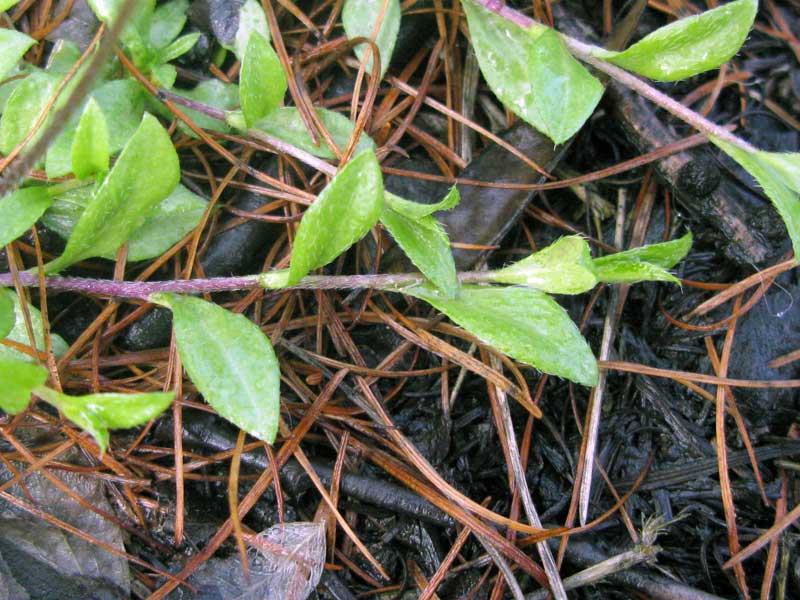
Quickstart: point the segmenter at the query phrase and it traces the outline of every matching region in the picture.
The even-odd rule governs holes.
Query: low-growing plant
[[[260,4],[252,0],[243,3],[234,41],[226,48],[242,62],[238,85],[209,80],[188,91],[177,88],[173,60],[193,48],[197,35],[182,35],[188,0],[174,0],[158,5],[139,1],[119,37],[124,54],[106,66],[39,161],[49,180],[29,179],[0,200],[0,244],[6,246],[39,222],[67,239],[63,254],[42,267],[47,288],[142,300],[170,308],[180,360],[200,393],[218,413],[257,438],[272,444],[279,426],[279,364],[269,340],[252,321],[196,296],[201,293],[263,287],[269,289],[373,288],[402,294],[426,301],[482,341],[543,372],[593,387],[599,379],[596,357],[572,320],[551,294],[580,294],[600,283],[678,281],[669,271],[689,252],[692,236],[594,259],[581,236],[565,237],[527,258],[499,270],[457,273],[447,234],[433,215],[460,202],[456,187],[438,204],[424,205],[386,192],[374,145],[346,116],[318,107],[312,116],[325,136],[310,133],[300,108],[282,105],[289,84]],[[739,0],[661,28],[622,52],[612,52],[560,34],[495,0],[462,0],[472,42],[487,83],[508,109],[559,144],[573,136],[593,113],[603,93],[603,84],[583,63],[638,91],[698,129],[754,176],[782,215],[796,252],[800,246],[800,155],[762,152],[664,95],[635,75],[669,82],[719,67],[739,50],[754,22],[757,0]],[[128,261],[148,260],[162,254],[200,224],[208,208],[205,201],[179,184],[180,161],[168,133],[156,118],[164,111],[161,99],[184,107],[188,118],[183,131],[195,135],[202,128],[236,132],[267,143],[329,176],[329,182],[307,209],[297,229],[289,268],[250,276],[143,282],[100,280],[56,275],[75,263],[93,257],[113,258],[126,245]],[[10,344],[0,346],[0,376],[6,387],[0,406],[12,415],[25,409],[32,394],[54,406],[106,448],[109,428],[137,426],[168,407],[171,393],[65,395],[45,385],[49,372],[38,364],[46,350],[40,317],[33,318],[32,356],[11,348],[27,342],[20,297],[12,290],[0,290],[0,333]],[[0,150],[3,168],[38,135],[47,135],[50,111],[83,76],[80,50],[68,42],[56,44],[44,69],[20,61],[35,40],[8,28],[0,31]],[[364,72],[382,77],[390,60],[402,14],[399,0],[345,0],[342,19]],[[335,260],[380,222],[420,273],[326,276],[311,273]],[[113,24],[123,0],[89,0],[100,21]],[[35,271],[0,275],[1,286],[37,286],[41,275]],[[50,352],[63,353],[65,344],[53,334]],[[120,68],[119,60],[132,62],[140,78]],[[337,167],[326,161],[343,158],[348,147],[352,156]],[[4,1],[0,11],[16,3]]]

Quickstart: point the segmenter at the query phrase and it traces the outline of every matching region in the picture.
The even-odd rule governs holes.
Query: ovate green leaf
[[[798,160],[791,155],[759,151],[750,152],[721,139],[710,136],[711,141],[749,172],[762,187],[782,218],[787,228],[793,247],[796,260],[800,259],[800,191],[797,173],[794,169]]]
[[[222,40],[219,42],[227,49],[233,51],[239,60],[243,59],[252,33],[260,33],[268,43],[271,39],[271,35],[262,6],[257,0],[246,0],[239,10],[237,30],[233,41],[229,44]]]
[[[513,112],[557,143],[563,143],[578,130],[593,112],[603,93],[603,86],[569,52],[556,32],[543,26],[525,29],[487,10],[472,0],[465,0],[462,4],[467,15],[472,42],[484,77],[494,93]]]
[[[150,259],[159,256],[170,248],[198,225],[205,211],[207,202],[179,183],[170,195],[158,204],[147,216],[142,226],[132,232],[128,241],[128,261],[133,262]],[[52,206],[43,216],[41,221],[45,226],[65,239],[69,238],[72,231],[92,196],[92,187],[84,187],[71,190],[58,196]],[[116,257],[114,251],[101,256],[112,260]]]
[[[411,219],[385,205],[379,219],[404,252],[418,269],[447,297],[454,297],[458,291],[459,283],[448,236],[439,222],[432,216],[423,217],[417,220]]]
[[[149,393],[133,393],[129,394],[117,393],[93,394],[81,396],[64,396],[64,400],[83,411],[88,411],[98,416],[108,428],[129,428],[144,424],[163,413],[170,405],[174,398],[174,394],[170,392],[151,392]]]
[[[10,300],[13,304],[14,316],[14,323],[11,331],[3,338],[25,346],[30,346],[30,341],[25,323],[25,318],[23,308],[16,293],[8,289],[0,288],[0,297],[4,296],[6,300]],[[40,311],[33,306],[29,304],[27,308],[35,340],[35,349],[41,352],[45,352],[44,325]],[[36,361],[29,355],[12,347],[0,344],[0,358],[12,358],[27,362]],[[57,357],[63,355],[69,347],[61,337],[55,334],[51,334],[53,352]]]
[[[332,149],[321,138],[319,145],[315,143],[308,131],[297,107],[283,107],[275,110],[254,124],[253,128],[286,142],[321,158],[332,159],[337,157]],[[342,150],[346,147],[354,129],[354,124],[345,116],[337,112],[318,108],[316,113],[338,147]],[[362,134],[356,146],[356,152],[375,148],[375,144],[366,134]],[[235,121],[235,115],[231,115],[229,122],[233,127],[242,128]]]
[[[151,210],[172,192],[179,180],[179,167],[177,154],[167,133],[154,117],[146,113],[141,124],[121,153],[115,165],[95,194],[73,230],[62,256],[46,266],[48,272],[58,271],[80,260],[93,256],[99,256],[113,252],[128,240],[132,232],[142,226]]]
[[[33,364],[4,356],[0,356],[0,380],[2,384],[2,391],[0,391],[0,408],[10,414],[16,414],[25,410],[30,400],[31,393],[44,384],[48,376],[48,371],[39,365]]]
[[[243,316],[228,311],[221,307],[198,298],[168,294],[155,294],[151,301],[169,307],[173,314],[173,326],[180,357],[189,376],[205,399],[220,415],[255,437],[271,444],[274,440],[277,432],[280,404],[280,380],[278,363],[269,340],[257,326]]]
[[[667,271],[684,258],[691,248],[692,240],[692,233],[688,233],[681,238],[667,242],[640,247],[598,258],[593,260],[593,267],[599,281],[614,283],[633,283],[643,281],[669,281],[679,284],[679,280]]]
[[[163,48],[170,44],[182,31],[187,19],[187,13],[189,6],[189,0],[171,0],[157,6],[153,14],[152,22],[149,32],[150,43],[156,48]]]
[[[0,198],[0,247],[7,245],[29,230],[51,204],[52,200],[47,191],[47,187],[31,187],[17,190],[4,198]]]
[[[7,293],[0,293],[0,339],[5,338],[11,331],[15,323],[14,304],[10,297]]]
[[[498,282],[526,286],[550,293],[569,294],[577,294],[590,290],[598,283],[593,268],[590,250],[586,241],[579,236],[569,236],[560,239],[551,245],[532,255],[492,274],[492,279]]]
[[[491,287],[463,285],[457,298],[447,299],[431,285],[404,288],[403,293],[425,300],[481,340],[514,358],[549,374],[560,376],[587,386],[597,385],[598,367],[592,351],[565,310],[546,294],[529,288],[513,287]]]
[[[0,153],[7,155],[25,138],[42,112],[45,105],[54,92],[57,82],[55,78],[43,72],[36,72],[28,76],[19,83],[7,101],[0,123]],[[35,141],[41,134],[41,128],[33,140]]]
[[[371,151],[365,151],[353,158],[331,181],[322,191],[315,202],[307,209],[298,228],[291,256],[289,283],[295,284],[312,270],[328,264],[366,234],[379,219],[384,199],[382,176],[375,154]]]
[[[439,222],[431,214],[439,210],[448,210],[457,205],[460,199],[457,188],[453,187],[445,199],[435,204],[422,204],[409,201],[390,193],[385,193],[385,203],[380,219],[382,223],[415,266],[448,297],[454,297],[458,290],[459,283],[448,236]]]
[[[34,39],[13,29],[0,28],[0,80],[3,80],[8,73],[22,57],[29,48],[37,42]]]
[[[261,34],[254,32],[250,37],[242,63],[240,75],[240,101],[246,124],[250,126],[256,121],[280,106],[288,86],[287,79],[277,54]]]
[[[195,32],[183,36],[177,39],[158,53],[158,60],[164,63],[166,63],[176,59],[192,49],[200,37],[200,32]]]
[[[408,218],[416,220],[431,215],[436,212],[450,210],[456,207],[460,201],[460,193],[457,187],[453,186],[444,199],[436,203],[430,204],[426,204],[410,201],[390,193],[385,193],[385,200],[388,207]]]
[[[735,55],[744,42],[753,24],[758,6],[757,0],[737,0],[712,10],[676,21],[655,31],[623,52],[597,52],[598,56],[626,69],[659,81],[673,81],[683,79],[708,70],[715,69]]]
[[[391,58],[398,35],[401,18],[401,9],[399,0],[351,0],[345,0],[342,13],[343,23],[348,39],[362,37],[370,39],[374,39],[380,53],[380,76],[383,77],[390,63]],[[359,59],[363,59],[369,48],[369,44],[358,44],[354,50]],[[366,72],[371,73],[375,52],[371,52],[366,64]],[[379,18],[382,18],[377,37],[373,37],[373,32]]]
[[[108,171],[110,153],[108,128],[103,113],[94,99],[90,99],[78,123],[73,142],[71,155],[72,161],[72,170],[77,178],[84,179],[96,174],[101,174]]]
[[[121,38],[125,44],[138,49],[145,45],[145,39],[149,39],[149,29],[155,6],[155,0],[137,0],[134,5],[133,12],[122,32]],[[115,21],[122,7],[127,0],[88,0],[89,5],[99,20],[109,25]]]

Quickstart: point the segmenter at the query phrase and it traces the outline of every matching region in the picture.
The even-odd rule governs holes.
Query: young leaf
[[[0,247],[7,245],[29,230],[33,224],[37,221],[52,203],[52,199],[48,193],[46,186],[21,188],[0,200]]]
[[[439,203],[428,205],[411,202],[389,193],[385,193],[385,204],[379,219],[415,266],[448,298],[454,297],[458,291],[459,283],[448,236],[441,225],[430,213],[440,210],[454,207],[460,199],[457,188],[453,187],[447,197]]]
[[[70,396],[48,388],[41,388],[35,391],[37,395],[63,412],[65,416],[93,436],[104,453],[107,449],[109,434],[108,430],[114,428],[131,428],[145,423],[156,417],[166,410],[174,399],[174,393],[160,392],[125,394],[118,393],[92,394],[80,396]]]
[[[599,281],[614,283],[632,283],[644,281],[667,281],[675,283],[680,283],[678,279],[667,271],[684,258],[691,248],[692,240],[692,234],[688,233],[679,239],[636,248],[598,258],[593,260],[593,267]]]
[[[371,151],[365,151],[353,158],[331,181],[322,191],[316,200],[306,211],[298,228],[291,256],[289,282],[292,286],[312,270],[326,265],[364,236],[377,222],[381,212],[384,196],[382,176],[375,154]]]
[[[169,307],[173,314],[173,326],[179,354],[189,376],[205,399],[220,415],[257,438],[272,444],[277,433],[280,404],[280,379],[278,363],[269,340],[258,327],[242,315],[232,313],[219,306],[197,298],[172,294],[156,294],[151,297],[152,302]]]
[[[253,128],[279,139],[287,142],[318,157],[326,159],[333,159],[337,156],[324,140],[320,139],[320,145],[315,143],[302,119],[299,110],[295,107],[282,107],[275,110],[254,124]],[[354,129],[354,124],[346,117],[338,112],[317,108],[316,113],[338,147],[342,150],[346,147]],[[375,143],[363,132],[356,146],[356,152],[375,149]],[[231,126],[240,129],[246,129],[245,123],[237,121],[237,113],[229,115],[228,122]]]
[[[430,204],[426,204],[410,201],[396,195],[387,192],[385,195],[385,200],[388,207],[406,217],[415,220],[419,220],[436,212],[450,210],[456,207],[460,201],[460,194],[458,188],[453,186],[445,197],[437,203]]]
[[[0,0],[0,12],[2,12],[6,11],[10,8],[12,7],[20,1],[18,0]]]
[[[41,366],[0,355],[0,380],[4,386],[0,397],[0,408],[9,414],[16,414],[25,410],[30,400],[31,393],[44,384],[48,377],[48,371]]]
[[[93,394],[81,396],[66,396],[72,404],[97,415],[108,428],[116,428],[123,429],[135,427],[144,424],[163,413],[171,405],[175,395],[171,392],[150,392],[148,393],[134,393],[128,394],[116,393]]]
[[[346,34],[349,40],[360,37],[373,39],[373,32],[378,20],[382,15],[382,19],[375,42],[380,54],[380,77],[382,78],[388,68],[398,35],[401,18],[400,0],[388,0],[385,11],[383,10],[384,0],[345,0],[342,12],[342,19]],[[358,44],[353,50],[361,61],[369,48],[369,44]],[[371,73],[375,53],[370,50],[370,56],[366,64],[366,73]]]
[[[177,70],[173,65],[167,64],[157,64],[151,68],[151,72],[152,78],[157,85],[165,89],[171,89],[177,78]]]
[[[121,153],[115,165],[95,194],[73,230],[62,256],[45,266],[48,272],[55,272],[85,258],[112,253],[128,240],[132,232],[142,225],[150,211],[174,189],[179,179],[179,169],[178,158],[168,134],[153,116],[145,114],[141,124]]]
[[[4,293],[0,293],[0,339],[5,338],[12,330],[16,319],[14,311],[14,304],[9,295],[3,292]]]
[[[800,260],[800,186],[798,180],[799,176],[795,170],[798,159],[792,154],[771,153],[760,151],[750,152],[721,139],[710,136],[711,141],[726,153],[755,178],[771,201],[782,218],[790,236],[796,260]]]
[[[152,23],[149,32],[150,43],[156,48],[164,48],[170,44],[182,31],[187,19],[187,12],[189,8],[189,0],[171,0],[157,6],[153,14]]]
[[[240,75],[240,101],[245,121],[248,127],[280,106],[288,86],[287,80],[278,56],[267,41],[257,32],[252,33],[242,63]]]
[[[158,56],[158,60],[163,63],[166,63],[176,59],[192,49],[200,37],[200,32],[195,32],[183,36],[177,39],[166,47],[159,51]]]
[[[0,28],[0,81],[2,81],[30,47],[36,43],[34,39],[13,29]]]
[[[137,0],[134,5],[133,12],[128,22],[123,29],[120,37],[125,44],[136,49],[146,45],[144,38],[148,32],[155,7],[155,0]],[[88,4],[99,20],[109,25],[116,19],[123,5],[128,0],[88,0]]]
[[[550,293],[567,294],[577,294],[590,290],[598,283],[593,268],[590,250],[586,241],[579,236],[569,236],[560,239],[551,245],[534,254],[511,265],[492,273],[492,279],[498,282],[517,285],[522,285]]]
[[[159,256],[170,248],[198,225],[205,211],[207,202],[179,183],[171,194],[150,211],[141,227],[132,232],[128,240],[128,248],[127,261],[132,262],[150,259]],[[71,190],[58,196],[52,206],[42,217],[41,221],[46,227],[65,239],[69,239],[71,232],[84,211],[92,196],[92,188],[88,186]],[[115,259],[115,251],[101,256],[111,260]]]
[[[25,138],[42,112],[46,103],[52,95],[57,84],[56,78],[43,72],[34,72],[21,81],[13,91],[7,102],[0,120],[0,153],[7,155]],[[30,143],[34,142],[42,134],[40,130]]]
[[[268,44],[271,40],[271,36],[264,12],[259,2],[255,0],[246,0],[239,10],[238,21],[238,25],[234,41],[232,47],[224,46],[233,51],[238,58],[242,61],[244,56],[252,34],[257,33],[261,35]]]
[[[109,148],[109,152],[112,156],[121,150],[139,126],[144,112],[144,98],[143,89],[134,79],[110,81],[93,90],[90,95],[102,112],[107,125]],[[54,178],[63,176],[72,172],[72,149],[79,120],[76,116],[48,148],[45,166],[48,176]]]
[[[526,29],[512,23],[470,0],[464,0],[463,5],[468,20],[471,37],[482,73],[493,92],[512,111],[558,144],[567,140],[579,129],[592,113],[603,93],[603,86],[569,52],[556,32],[543,26]]]
[[[676,21],[655,31],[621,53],[602,51],[597,56],[626,69],[656,80],[665,81],[674,81],[686,78],[718,67],[736,54],[744,42],[753,24],[758,6],[757,0],[737,0],[712,10]]]
[[[103,174],[108,171],[110,154],[108,128],[103,113],[94,99],[90,99],[80,119],[74,136],[71,155],[72,161],[72,171],[78,179],[84,179],[96,174]]]
[[[592,351],[565,310],[546,294],[529,288],[463,285],[457,298],[447,299],[431,285],[403,288],[403,293],[425,300],[484,342],[520,361],[547,373],[566,378],[587,386],[597,385],[598,367]]]
[[[3,338],[24,346],[30,345],[23,308],[16,293],[8,289],[0,288],[0,296],[12,302],[14,313],[14,323],[10,332]],[[35,340],[35,349],[40,352],[45,352],[44,325],[40,311],[28,303],[27,309]],[[12,358],[27,362],[35,362],[34,358],[26,353],[4,344],[0,344],[0,358]],[[62,356],[67,350],[69,346],[61,337],[56,334],[51,333],[52,350],[56,357]]]

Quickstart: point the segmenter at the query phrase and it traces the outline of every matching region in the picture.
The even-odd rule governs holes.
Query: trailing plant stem
[[[163,292],[185,294],[196,294],[255,289],[259,288],[289,290],[364,289],[379,289],[390,290],[423,283],[427,280],[422,274],[409,273],[405,274],[374,274],[337,276],[309,275],[293,286],[273,287],[265,284],[263,274],[202,279],[154,281],[122,281],[77,277],[53,276],[44,278],[45,287],[52,290],[69,291],[95,295],[146,300],[153,294]],[[37,272],[29,272],[9,273],[0,273],[0,287],[11,286],[17,281],[24,287],[39,287],[40,281]],[[459,280],[464,283],[491,282],[491,272],[485,271],[459,273]]]
[[[723,127],[716,124],[653,87],[645,81],[623,69],[601,59],[595,54],[603,49],[560,33],[562,39],[575,57],[611,77],[623,85],[633,90],[704,134],[725,140],[749,152],[755,152],[756,148]],[[526,15],[496,0],[474,0],[488,10],[523,28],[529,28],[542,25]]]

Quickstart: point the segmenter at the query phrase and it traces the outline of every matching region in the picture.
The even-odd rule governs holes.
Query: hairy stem
[[[244,290],[258,288],[296,290],[353,289],[393,289],[422,283],[426,281],[423,275],[415,273],[405,274],[379,274],[332,276],[309,275],[293,286],[271,288],[269,284],[270,279],[261,274],[232,277],[224,277],[201,279],[157,281],[119,281],[78,277],[52,276],[44,278],[45,288],[53,290],[70,291],[95,295],[146,300],[153,294],[163,292],[191,294]],[[459,274],[460,281],[467,283],[489,282],[492,278],[489,271],[465,272]],[[25,287],[39,287],[39,278],[35,272],[21,272],[16,275],[20,284]],[[0,278],[0,287],[13,285],[15,281],[14,273],[1,273]]]
[[[756,151],[754,147],[723,127],[716,124],[653,87],[645,81],[623,69],[601,59],[595,55],[599,48],[563,34],[559,33],[572,54],[577,58],[613,78],[620,83],[636,92],[701,132],[727,141],[749,152]],[[486,9],[523,28],[529,28],[540,24],[526,15],[505,5],[499,0],[473,0]]]

